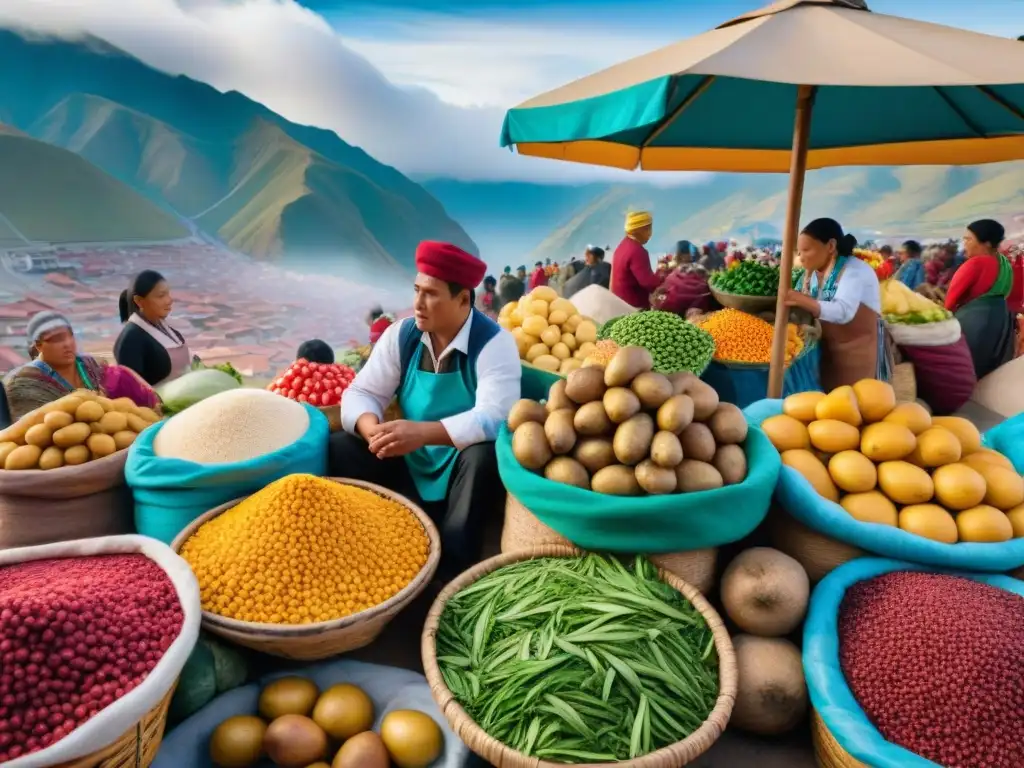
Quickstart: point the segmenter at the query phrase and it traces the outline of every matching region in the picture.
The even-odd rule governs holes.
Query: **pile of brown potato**
[[[654,372],[651,354],[643,347],[626,347],[618,351],[606,368],[595,366],[577,369],[551,387],[546,404],[524,399],[515,404],[508,419],[514,457],[524,468],[543,474],[547,479],[610,495],[627,496],[665,494],[710,490],[742,482],[748,473],[744,444],[748,427],[742,412],[733,404],[721,403],[715,390],[690,372],[667,375]]]
[[[161,418],[153,409],[137,406],[128,397],[112,400],[87,390],[79,390],[33,411],[0,433],[0,466],[5,470],[49,470],[79,465],[111,455],[130,446],[140,432]]]

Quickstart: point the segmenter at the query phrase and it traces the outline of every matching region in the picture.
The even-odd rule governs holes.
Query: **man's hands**
[[[428,437],[424,423],[402,420],[397,420],[379,424],[375,424],[362,433],[369,443],[369,450],[379,459],[384,459],[404,456],[426,445]]]

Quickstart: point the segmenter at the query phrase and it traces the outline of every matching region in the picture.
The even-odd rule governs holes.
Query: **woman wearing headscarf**
[[[835,219],[823,218],[812,221],[801,231],[797,244],[799,257],[805,271],[799,290],[789,290],[785,302],[787,306],[805,310],[820,321],[822,329],[821,350],[821,381],[825,392],[867,378],[888,380],[891,367],[886,351],[884,331],[881,321],[881,307],[878,281],[872,267],[852,254],[857,242],[855,237],[846,233]]]
[[[151,386],[177,378],[191,370],[192,356],[183,336],[166,322],[173,307],[173,300],[168,283],[160,273],[145,269],[134,277],[128,289],[122,292],[119,298],[119,312],[123,328],[114,345],[114,355],[119,365],[132,370]]]
[[[1004,227],[995,220],[986,219],[973,222],[967,228],[963,241],[967,260],[951,278],[945,300],[945,307],[955,314],[971,353],[977,378],[981,378],[1011,359],[1015,348],[1015,320],[1008,307],[1007,298],[1014,290],[1014,272],[1012,263],[998,251],[1005,237]]]
[[[93,357],[78,354],[76,339],[69,320],[59,312],[47,310],[36,314],[29,321],[26,334],[29,342],[29,353],[33,360],[9,373],[4,382],[11,420],[16,420],[38,407],[54,401],[78,389],[101,391],[104,379],[105,365]]]
[[[650,307],[651,295],[662,283],[663,277],[652,270],[649,253],[646,247],[651,238],[653,230],[653,220],[650,213],[641,211],[627,214],[625,225],[625,236],[614,252],[611,267],[610,290],[617,296],[635,308],[647,309]]]

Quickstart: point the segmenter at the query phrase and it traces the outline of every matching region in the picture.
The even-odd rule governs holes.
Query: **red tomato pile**
[[[311,363],[300,358],[268,386],[268,390],[291,399],[317,406],[327,406],[340,404],[344,392],[351,383],[355,376],[354,370],[346,365],[336,364]]]

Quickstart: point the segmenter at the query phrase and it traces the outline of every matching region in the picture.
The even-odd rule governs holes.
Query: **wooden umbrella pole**
[[[800,85],[798,91],[788,191],[787,213],[784,232],[776,309],[775,328],[773,336],[767,394],[769,398],[780,398],[783,392],[785,369],[785,356],[789,310],[785,303],[786,293],[791,286],[791,276],[798,232],[807,161],[810,132],[816,86]]]

